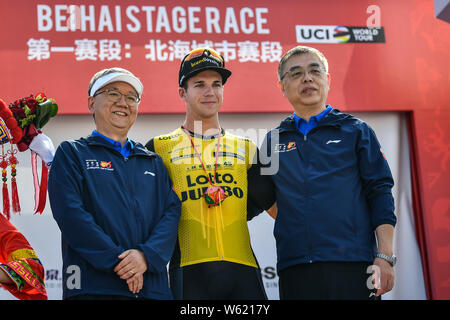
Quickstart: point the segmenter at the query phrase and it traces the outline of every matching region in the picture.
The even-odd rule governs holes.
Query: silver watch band
[[[391,264],[393,266],[395,266],[397,258],[395,257],[397,256],[390,256],[382,253],[378,253],[377,252],[376,257],[381,258],[385,260]]]

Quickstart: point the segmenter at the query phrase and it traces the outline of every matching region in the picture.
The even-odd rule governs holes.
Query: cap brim
[[[108,84],[115,82],[124,82],[130,84],[136,91],[139,97],[142,95],[143,89],[143,85],[140,80],[136,77],[130,74],[118,73],[110,73],[98,79],[94,84],[89,95],[94,96],[95,92],[102,88]]]
[[[180,85],[181,86],[190,78],[201,72],[208,70],[212,70],[217,72],[221,75],[222,79],[222,84],[225,84],[228,78],[231,76],[232,72],[229,70],[224,68],[220,68],[212,66],[204,66],[206,67],[199,68],[194,71],[191,72],[186,75],[185,76],[181,82]]]

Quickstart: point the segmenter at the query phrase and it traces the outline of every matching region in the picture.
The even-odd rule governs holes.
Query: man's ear
[[[282,81],[278,81],[278,86],[281,91],[283,95],[284,96],[286,97],[284,89],[284,85],[283,85]]]
[[[328,72],[327,77],[327,79],[329,88],[330,88],[331,82],[331,76]]]
[[[183,100],[185,100],[186,93],[186,89],[182,88],[184,87],[179,87],[178,90],[179,97]]]
[[[94,106],[94,97],[90,96],[92,97],[88,97],[88,106],[89,112],[93,114],[95,109]]]

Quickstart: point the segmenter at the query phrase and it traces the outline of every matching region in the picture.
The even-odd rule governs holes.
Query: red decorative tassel
[[[39,192],[39,201],[37,209],[35,213],[38,213],[38,211],[41,215],[44,210],[46,202],[47,189],[48,175],[48,169],[45,165],[44,161],[42,161],[41,176],[41,182]]]
[[[2,159],[0,163],[0,168],[2,168],[2,176],[3,186],[2,190],[3,200],[3,213],[8,220],[10,219],[10,208],[9,195],[7,185],[7,172],[8,162],[5,158],[7,157],[4,153],[3,144],[2,146]]]
[[[18,213],[20,213],[21,209],[19,199],[16,180],[15,178],[12,178],[11,184],[12,192],[12,206],[13,212]]]
[[[17,152],[17,150],[14,150],[12,146],[11,147],[11,151],[9,152],[11,155],[8,160],[8,161],[11,166],[11,180],[12,196],[11,201],[12,199],[12,208],[14,213],[18,213],[21,211],[18,193],[16,179],[17,169],[16,171],[16,166],[19,162],[17,158],[14,156]]]
[[[10,209],[9,194],[6,181],[5,183],[4,181],[2,190],[3,196],[3,213],[9,221],[10,217]]]

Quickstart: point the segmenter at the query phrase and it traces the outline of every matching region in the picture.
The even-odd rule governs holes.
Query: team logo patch
[[[101,161],[100,164],[101,167],[104,168],[111,168],[111,161],[107,162],[105,161]]]
[[[100,170],[114,171],[114,169],[112,166],[111,161],[101,161],[93,159],[88,159],[90,160],[85,160],[86,165],[86,169],[91,170],[95,169]]]
[[[275,147],[274,151],[275,153],[284,152],[288,152],[297,149],[296,142],[290,142],[286,144],[276,144]]]

